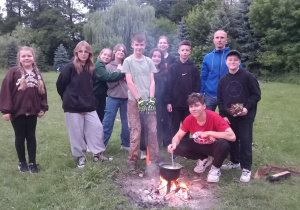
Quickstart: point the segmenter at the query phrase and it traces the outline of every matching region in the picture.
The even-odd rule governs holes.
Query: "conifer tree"
[[[179,21],[178,30],[178,37],[180,41],[184,40],[188,40],[189,38],[189,36],[186,23],[184,17],[182,17],[180,23]]]
[[[33,46],[35,50],[35,54],[36,56],[35,60],[38,68],[41,72],[45,72],[49,70],[50,68],[46,63],[46,59],[45,54],[41,51],[40,47],[36,46]]]
[[[55,70],[58,68],[63,69],[66,64],[70,62],[70,60],[66,50],[64,46],[62,45],[64,44],[60,44],[56,50],[55,52],[54,61],[54,66]]]
[[[242,62],[246,67],[248,69],[253,72],[258,73],[259,65],[257,61],[259,46],[259,37],[258,37],[254,34],[254,30],[250,27],[248,16],[247,14],[249,13],[249,8],[253,0],[240,0],[239,5],[238,3],[237,8],[233,22],[233,27],[234,27],[236,31],[236,35],[235,39],[240,46],[241,48],[240,50],[242,54]]]
[[[17,50],[18,52],[17,45],[16,46],[15,42],[12,42],[8,45],[7,52],[7,56],[8,66],[9,68],[17,65]]]

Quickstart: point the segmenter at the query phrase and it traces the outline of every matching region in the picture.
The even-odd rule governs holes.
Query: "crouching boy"
[[[207,182],[218,182],[221,174],[220,169],[224,160],[226,159],[230,148],[229,141],[235,141],[236,139],[235,134],[228,124],[221,116],[214,112],[206,109],[204,96],[198,93],[192,93],[188,98],[187,102],[189,106],[190,115],[184,120],[181,127],[172,140],[172,144],[168,146],[168,152],[194,160],[198,160],[197,165],[193,170],[197,173],[202,173],[211,163],[212,165],[207,177]],[[193,138],[183,138],[188,131],[193,135]],[[213,161],[209,156],[214,157]]]

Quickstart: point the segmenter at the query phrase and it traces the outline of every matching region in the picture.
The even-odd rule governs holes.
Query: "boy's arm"
[[[195,92],[198,93],[200,92],[201,84],[200,77],[200,73],[198,68],[195,64]]]
[[[155,86],[154,73],[150,73],[150,86],[149,93],[150,91],[149,96],[150,97],[154,97],[155,93]]]
[[[172,143],[168,146],[168,151],[169,153],[173,153],[177,146],[180,142],[183,137],[186,133],[186,132],[180,129],[179,130],[172,139]]]
[[[261,98],[261,92],[258,81],[257,80],[250,72],[249,75],[250,73],[248,84],[247,82],[250,94],[250,98],[248,100],[246,105],[245,106],[246,109],[249,110],[253,108],[258,102]]]
[[[233,142],[236,140],[236,137],[232,129],[231,128],[227,128],[224,132],[210,131],[202,131],[201,133],[201,137],[204,138],[211,136],[217,139],[218,139],[222,138],[227,140]]]
[[[126,80],[128,88],[133,96],[136,100],[140,98],[140,97],[136,88],[135,84],[133,83],[132,76],[130,73],[125,73]]]

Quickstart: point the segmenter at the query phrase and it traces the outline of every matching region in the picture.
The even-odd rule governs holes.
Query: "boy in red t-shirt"
[[[235,141],[236,137],[233,131],[228,124],[223,118],[213,111],[205,110],[206,106],[204,96],[198,93],[192,93],[188,98],[187,102],[189,106],[190,115],[186,117],[181,127],[172,140],[172,144],[168,146],[168,152],[194,160],[198,160],[197,165],[193,170],[197,173],[202,173],[212,162],[212,166],[207,178],[207,182],[218,182],[221,174],[220,169],[224,160],[226,159],[230,148],[229,141]],[[181,141],[184,136],[189,131],[193,136],[193,138],[185,138]],[[213,160],[207,156],[215,157]]]

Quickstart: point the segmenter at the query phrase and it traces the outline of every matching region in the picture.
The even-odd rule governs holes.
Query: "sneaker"
[[[130,151],[130,147],[128,147],[121,145],[121,148],[119,149],[124,150]]]
[[[132,162],[128,162],[130,163],[127,163],[127,168],[129,172],[135,171],[136,164]]]
[[[29,171],[28,166],[26,162],[20,162],[18,167],[19,171],[23,173]]]
[[[221,166],[221,169],[226,170],[235,169],[236,168],[240,168],[240,163],[235,164],[235,163],[230,162],[226,164]]]
[[[143,151],[142,149],[140,159],[142,160],[146,159],[147,154],[146,150]]]
[[[38,173],[39,171],[37,167],[37,164],[35,163],[29,163],[29,166],[28,166],[30,173]]]
[[[77,166],[78,168],[82,168],[85,167],[85,163],[86,161],[84,156],[80,156],[82,157],[78,157],[77,160]]]
[[[100,154],[94,154],[94,162],[103,161],[111,161],[114,159],[111,157],[106,157],[101,154],[103,153],[98,153]]]
[[[207,182],[210,182],[214,183],[219,181],[219,176],[220,178],[221,174],[220,168],[216,168],[216,167],[212,165],[207,177]]]
[[[241,174],[240,181],[243,182],[249,182],[251,178],[251,171],[247,169],[243,169],[242,172],[242,176]]]
[[[211,165],[212,161],[213,161],[211,156],[209,156],[209,157],[203,160],[199,159],[197,162],[197,166],[194,169],[194,170],[196,173],[200,173],[204,172],[209,165]]]

